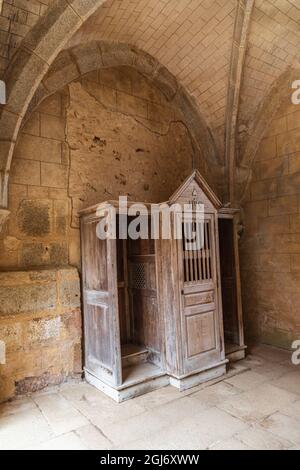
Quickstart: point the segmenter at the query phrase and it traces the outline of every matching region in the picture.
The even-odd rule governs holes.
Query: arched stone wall
[[[242,126],[236,142],[238,158],[237,165],[236,191],[238,203],[242,205],[245,200],[253,174],[253,167],[255,164],[255,159],[264,138],[272,124],[272,122],[282,104],[290,100],[293,92],[292,85],[293,81],[299,78],[300,70],[293,68],[289,68],[274,82],[269,92],[251,120],[252,126],[245,131]]]
[[[12,60],[7,70],[4,78],[7,84],[7,104],[2,109],[0,120],[0,207],[7,207],[7,188],[10,166],[15,144],[22,121],[28,106],[37,88],[53,61],[68,41],[90,15],[102,4],[105,0],[55,0],[44,16],[39,20],[27,35]]]
[[[49,70],[50,66],[74,34],[88,17],[105,1],[102,0],[60,0],[54,2],[44,15],[36,24],[24,39],[9,66],[5,76],[7,84],[8,101],[6,106],[2,110],[0,122],[0,207],[7,208],[7,189],[10,167],[14,149],[20,127],[29,105],[41,82]],[[203,123],[201,127],[205,129],[205,153],[214,156],[218,162],[216,146],[210,129]],[[150,66],[150,72],[158,73],[163,84],[170,74],[163,66],[158,68],[155,59],[149,57],[145,61],[145,69]],[[113,54],[111,45],[108,51],[102,50],[102,57],[105,61],[110,56],[116,56],[119,62],[121,56],[126,57],[120,45],[115,44],[115,54]],[[176,94],[176,99],[182,99],[181,107],[191,109],[189,100],[186,94]],[[193,112],[189,120],[199,123],[199,119]],[[132,58],[136,55],[132,49]],[[58,60],[63,61],[63,56]],[[83,59],[82,64],[85,67]]]
[[[117,66],[128,66],[134,68],[153,83],[164,95],[171,104],[180,109],[185,122],[194,139],[203,160],[209,165],[216,166],[221,164],[212,134],[195,102],[170,72],[153,57],[141,50],[130,45],[104,41],[85,44],[62,51],[52,65],[39,86],[28,108],[27,114],[28,116],[41,100],[83,75],[98,69]]]

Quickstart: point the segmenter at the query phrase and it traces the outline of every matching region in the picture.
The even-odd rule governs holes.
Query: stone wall
[[[70,376],[80,374],[82,370],[81,359],[81,322],[79,277],[76,268],[65,268],[61,269],[48,269],[35,271],[0,273],[0,341],[4,342],[6,351],[6,363],[0,366],[0,402],[16,395],[38,390],[43,388],[47,385],[60,383]]]
[[[41,266],[74,265],[80,267],[80,245],[77,213],[80,208],[125,194],[132,200],[142,201],[163,202],[169,197],[192,170],[193,164],[199,157],[188,129],[181,119],[180,110],[174,108],[153,84],[132,68],[120,67],[93,72],[61,91],[44,100],[26,123],[20,135],[13,158],[9,192],[9,207],[11,214],[8,223],[0,236],[0,270]]]
[[[246,331],[248,335],[270,344],[290,348],[293,340],[300,338],[300,292],[299,288],[300,278],[300,133],[300,107],[291,103],[290,98],[283,103],[271,125],[268,133],[261,144],[253,168],[253,178],[245,206],[245,232],[241,242],[242,282]]]
[[[133,69],[121,67],[93,72],[45,99],[27,120],[19,136],[13,159],[9,191],[9,219],[0,235],[0,328],[0,340],[5,341],[7,349],[7,364],[0,366],[0,399],[44,387],[49,384],[61,382],[68,376],[81,371],[81,355],[80,288],[77,269],[80,265],[80,236],[77,212],[80,208],[125,194],[132,200],[162,202],[169,197],[192,170],[193,164],[199,157],[188,129],[181,119],[181,114],[150,81]],[[69,265],[77,267],[70,270]]]
[[[5,70],[10,60],[16,51],[23,39],[44,13],[53,0],[5,0],[0,2],[0,74]]]

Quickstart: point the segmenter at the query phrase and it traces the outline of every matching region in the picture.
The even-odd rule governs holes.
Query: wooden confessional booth
[[[169,384],[183,390],[225,374],[227,361],[244,358],[244,346],[240,288],[237,238],[235,226],[236,211],[224,208],[198,171],[194,172],[163,207],[168,208],[172,205],[170,238],[162,235],[163,223],[162,213],[156,218],[159,228],[157,237],[151,237],[150,208],[162,206],[145,204],[148,212],[139,216],[148,218],[148,239],[130,239],[117,231],[115,238],[100,239],[98,235],[98,224],[109,227],[116,211],[118,220],[125,215],[119,214],[119,201],[107,201],[80,212],[81,222],[84,321],[85,371],[86,380],[119,402],[126,400]],[[185,230],[180,215],[183,204],[204,204],[204,218],[201,223],[202,243],[195,250],[187,249],[186,239],[175,236],[175,231]],[[125,220],[128,225],[135,219],[129,215]],[[129,202],[128,206],[133,210],[137,203]],[[222,302],[225,308],[223,319]]]

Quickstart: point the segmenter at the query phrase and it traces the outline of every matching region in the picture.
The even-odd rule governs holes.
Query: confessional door
[[[220,362],[223,347],[220,328],[220,304],[218,284],[219,274],[216,218],[215,214],[205,214],[203,221],[197,222],[198,236],[200,236],[200,245],[191,248],[185,236],[178,244],[178,260],[181,288],[181,316],[183,367],[185,374],[208,367]]]
[[[101,216],[93,214],[82,217],[81,221],[83,285],[84,319],[85,343],[85,368],[87,372],[108,383],[115,386],[121,385],[122,379],[120,333],[117,291],[117,263],[116,240],[111,239],[101,240],[97,235],[97,227],[99,223],[108,224],[111,214]]]

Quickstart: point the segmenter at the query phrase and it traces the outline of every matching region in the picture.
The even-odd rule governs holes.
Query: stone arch
[[[20,127],[28,106],[38,86],[56,57],[68,41],[84,22],[98,8],[107,0],[54,0],[52,5],[26,36],[17,52],[13,58],[6,72],[4,79],[7,85],[7,104],[2,109],[0,120],[0,208],[7,207],[7,190],[10,166],[15,144]]]
[[[237,193],[239,196],[239,202],[242,203],[244,199],[252,177],[252,167],[261,142],[266,134],[270,126],[273,119],[281,105],[289,93],[292,94],[291,84],[299,75],[299,71],[293,68],[289,68],[274,82],[269,92],[257,110],[252,120],[252,128],[249,130],[246,138],[240,149],[240,157],[237,163]]]
[[[4,78],[7,84],[7,104],[3,107],[0,119],[0,207],[6,208],[8,203],[8,183],[10,167],[14,149],[20,127],[31,101],[36,102],[38,96],[43,96],[43,88],[39,86],[47,73],[51,73],[50,66],[63,69],[63,64],[68,54],[76,53],[79,49],[84,50],[86,46],[79,46],[68,53],[59,54],[63,49],[70,39],[83,23],[106,0],[56,0],[25,38],[10,64]],[[165,93],[175,100],[179,100],[184,113],[189,117],[189,122],[197,135],[196,141],[205,143],[202,147],[204,156],[220,165],[217,148],[211,131],[199,114],[196,105],[171,74],[152,57],[146,53],[142,55],[137,53],[137,49],[131,48],[127,45],[114,44],[100,46],[100,58],[103,62],[116,60],[119,65],[124,61],[133,63],[140,56],[138,63],[145,73],[160,81],[160,86],[164,88]],[[84,71],[93,56],[93,51],[86,58],[82,57],[78,64]],[[94,47],[90,45],[86,47]]]
[[[171,73],[152,56],[137,48],[123,43],[117,43],[106,41],[95,41],[63,50],[58,56],[41,82],[32,99],[24,119],[25,121],[43,99],[86,74],[102,68],[125,66],[134,68],[153,83],[164,95],[169,102],[181,110],[185,122],[197,146],[198,152],[204,160],[214,165],[219,165],[217,150],[211,133],[199,111],[195,102]]]

